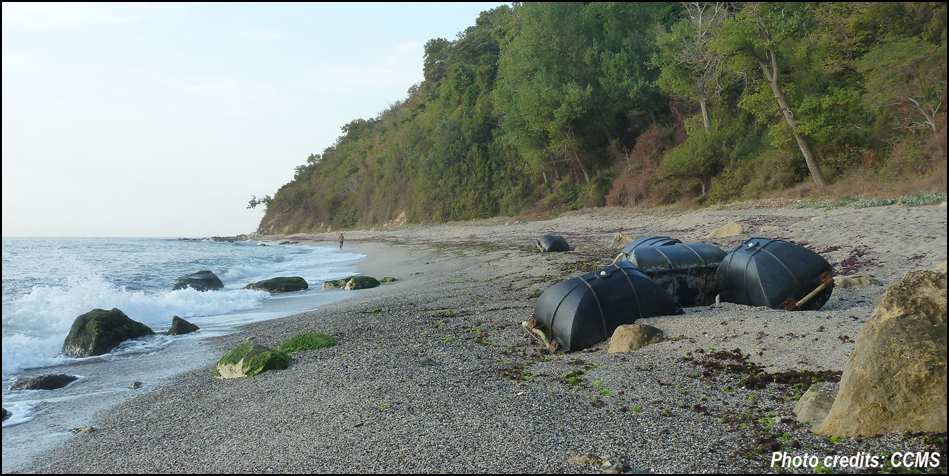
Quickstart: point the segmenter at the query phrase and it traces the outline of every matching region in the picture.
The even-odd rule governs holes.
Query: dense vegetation
[[[424,80],[410,89],[406,98],[371,119],[357,119],[345,125],[337,142],[297,167],[294,179],[271,197],[249,203],[268,207],[258,231],[270,234],[383,224],[403,215],[410,222],[434,222],[600,206],[654,205],[679,201],[702,204],[757,197],[808,182],[818,191],[837,181],[863,176],[894,183],[910,176],[936,176],[946,186],[946,3],[596,3],[521,3],[486,11],[455,40],[433,39],[425,45]]]

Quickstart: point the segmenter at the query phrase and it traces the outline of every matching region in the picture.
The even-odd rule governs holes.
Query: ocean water
[[[142,391],[127,388],[135,381],[143,382],[146,390],[177,374],[213,362],[221,356],[212,355],[201,343],[203,339],[236,331],[238,325],[296,314],[350,296],[346,291],[320,291],[321,282],[359,273],[356,264],[366,256],[329,246],[282,245],[274,243],[135,238],[2,238],[2,361],[3,407],[13,414],[3,424],[3,472],[17,470],[40,452],[68,439],[70,426],[87,426],[93,412],[104,410]],[[108,355],[74,359],[61,355],[63,342],[76,317],[96,308],[121,310],[131,318],[149,326],[156,332],[167,331],[175,314],[201,327],[198,332],[182,336],[155,335],[127,342]],[[10,391],[13,379],[61,372],[81,377],[61,390]],[[309,290],[278,295],[243,289],[246,284],[278,276],[302,276],[310,286]],[[211,270],[224,282],[224,289],[207,292],[171,290],[174,279],[200,270]]]

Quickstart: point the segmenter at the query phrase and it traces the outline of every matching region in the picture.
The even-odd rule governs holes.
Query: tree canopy
[[[810,180],[821,186],[855,172],[897,177],[913,150],[913,171],[945,174],[946,82],[946,3],[879,3],[816,2],[532,3],[505,5],[483,13],[455,39],[433,38],[424,45],[423,80],[409,89],[405,98],[371,118],[356,118],[343,126],[336,142],[297,167],[293,180],[265,199],[252,198],[248,206],[266,205],[259,232],[294,232],[384,224],[402,217],[411,222],[436,222],[518,214],[530,209],[572,209],[586,206],[655,204],[684,199],[704,203],[753,197]]]

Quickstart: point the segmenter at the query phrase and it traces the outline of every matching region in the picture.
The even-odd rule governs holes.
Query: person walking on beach
[[[341,249],[343,248],[344,238],[343,234],[341,233],[340,233],[338,238],[340,250]]]

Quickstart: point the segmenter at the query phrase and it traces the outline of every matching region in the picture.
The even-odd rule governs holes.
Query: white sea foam
[[[254,243],[156,239],[16,239],[3,238],[3,268],[2,347],[3,405],[13,416],[3,422],[4,432],[4,470],[22,464],[46,448],[64,441],[69,428],[88,425],[90,416],[144,390],[129,390],[133,381],[143,381],[147,389],[182,371],[213,363],[216,358],[201,342],[205,338],[233,332],[238,325],[295,314],[350,295],[319,291],[321,282],[356,274],[355,263],[366,256],[340,251],[332,247],[259,245]],[[63,343],[76,317],[97,308],[118,310],[158,332],[167,331],[175,314],[200,326],[200,331],[182,336],[153,335],[124,342],[107,355],[73,359],[61,355]],[[11,391],[8,386],[16,375],[28,377],[53,373],[85,376],[65,388],[51,391]],[[301,276],[310,284],[310,290],[273,296],[263,291],[244,290],[246,284],[278,276]],[[221,278],[225,289],[206,292],[171,289],[176,278],[201,270],[211,270]]]
[[[325,280],[340,278],[355,273],[351,265],[365,256],[339,251],[331,247],[260,245],[245,242],[229,243],[202,241],[131,239],[5,239],[3,243],[3,346],[2,374],[5,381],[24,369],[50,366],[66,362],[60,355],[64,339],[76,317],[97,308],[106,309],[118,308],[131,318],[160,332],[169,329],[173,315],[192,320],[214,315],[214,325],[223,326],[279,316],[272,313],[257,313],[271,297],[270,293],[242,289],[249,283],[278,276],[301,276],[315,289]],[[223,281],[225,289],[209,292],[199,292],[193,289],[171,290],[173,279],[203,269],[213,270]],[[283,305],[284,314],[295,311]]]

